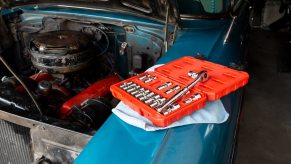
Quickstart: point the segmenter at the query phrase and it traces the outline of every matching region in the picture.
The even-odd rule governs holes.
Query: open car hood
[[[88,7],[92,8],[101,9],[118,10],[128,12],[140,14],[158,19],[162,20],[166,20],[167,9],[169,9],[169,23],[174,23],[178,22],[179,16],[178,11],[176,8],[176,0],[10,0],[12,1],[4,0],[0,0],[0,7],[5,8],[11,8],[19,6],[37,4],[47,4],[45,3],[54,4],[60,4],[80,6]]]

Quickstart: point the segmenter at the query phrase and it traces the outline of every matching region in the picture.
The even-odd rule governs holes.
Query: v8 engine
[[[15,114],[34,119],[37,119],[50,124],[85,133],[92,133],[101,126],[111,113],[111,109],[119,102],[110,95],[109,87],[123,79],[141,72],[149,67],[156,62],[162,52],[163,42],[161,38],[141,30],[134,26],[122,26],[111,23],[92,22],[88,21],[78,21],[73,19],[56,17],[44,17],[26,20],[25,18],[18,15],[14,15],[7,19],[9,29],[15,43],[11,49],[9,55],[4,56],[6,61],[10,64],[13,70],[18,73],[20,80],[26,84],[27,88],[23,87],[17,78],[10,75],[8,71],[3,73],[0,85],[0,106],[4,109]],[[41,110],[41,114],[37,109],[36,105],[25,90],[29,88]],[[134,41],[141,40],[143,44],[139,44]]]

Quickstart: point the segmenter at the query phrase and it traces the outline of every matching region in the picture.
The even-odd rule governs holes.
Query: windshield
[[[179,8],[179,13],[182,15],[208,15],[221,14],[227,12],[229,8],[231,0],[177,0],[178,10]]]

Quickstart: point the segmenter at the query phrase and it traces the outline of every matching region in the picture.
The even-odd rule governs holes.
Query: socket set
[[[241,71],[234,70],[230,68],[214,63],[208,61],[196,59],[193,57],[187,56],[171,62],[155,69],[155,71],[165,76],[180,82],[185,85],[187,85],[192,82],[193,78],[197,77],[197,72],[203,70],[207,71],[209,78],[206,82],[197,84],[195,88],[201,91],[207,95],[207,99],[213,101],[219,99],[224,96],[236,90],[241,87],[245,86],[248,82],[249,77],[248,73]]]
[[[157,68],[152,72],[146,72],[120,82],[111,86],[111,91],[114,97],[119,99],[141,115],[149,119],[157,126],[165,127],[187,115],[188,115],[201,108],[206,104],[207,100],[216,100],[225,95],[245,85],[248,79],[248,74],[244,72],[238,71],[209,62],[203,61],[190,57],[184,57]]]

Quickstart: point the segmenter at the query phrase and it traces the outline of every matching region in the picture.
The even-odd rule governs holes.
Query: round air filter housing
[[[50,73],[56,73],[60,74],[72,72],[80,70],[85,67],[91,62],[94,57],[93,47],[90,40],[90,37],[83,33],[75,31],[51,31],[53,32],[42,33],[37,36],[31,41],[30,46],[31,61],[35,67],[43,71]]]

